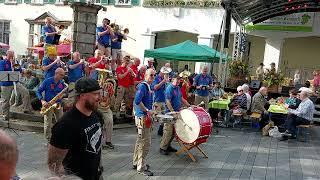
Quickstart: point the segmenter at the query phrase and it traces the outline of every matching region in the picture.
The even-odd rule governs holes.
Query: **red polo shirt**
[[[88,60],[88,63],[91,65],[98,62],[99,60],[98,59],[94,57],[90,57]],[[103,64],[102,63],[98,64],[99,65],[95,68],[105,69],[106,68],[106,64]]]
[[[118,85],[126,88],[129,88],[130,84],[131,86],[132,77],[129,72],[124,78],[120,79],[119,76],[120,75],[125,73],[129,70],[128,69],[127,67],[119,66],[118,66],[116,70],[116,73],[118,77]]]

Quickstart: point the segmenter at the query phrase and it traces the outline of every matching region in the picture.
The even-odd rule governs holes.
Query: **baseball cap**
[[[76,94],[87,93],[92,92],[98,90],[102,89],[101,88],[99,85],[99,84],[96,80],[89,78],[83,77],[76,81],[75,88]]]

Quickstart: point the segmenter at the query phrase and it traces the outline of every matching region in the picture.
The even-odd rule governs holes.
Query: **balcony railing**
[[[145,7],[177,7],[194,8],[212,8],[221,7],[221,0],[144,0],[143,5]]]

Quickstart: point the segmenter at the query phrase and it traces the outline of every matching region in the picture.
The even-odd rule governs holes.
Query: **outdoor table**
[[[229,107],[228,106],[230,102],[230,99],[217,99],[219,100],[214,100],[210,102],[209,103],[209,110],[210,108],[213,109],[228,110],[229,110]]]
[[[209,103],[209,113],[211,117],[211,118],[216,119],[218,118],[218,113],[222,110],[229,110],[230,98],[226,99],[222,99],[214,100],[210,102]],[[222,113],[225,115],[223,115],[225,120],[227,119],[227,113]]]
[[[270,121],[271,119],[275,124],[277,126],[281,126],[285,121],[287,117],[288,111],[284,105],[270,105],[269,109],[268,109]]]
[[[283,105],[270,105],[269,110],[268,108],[268,112],[273,113],[284,114],[288,114],[288,112],[287,108]]]

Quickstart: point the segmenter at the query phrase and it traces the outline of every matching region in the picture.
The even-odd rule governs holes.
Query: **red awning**
[[[8,49],[6,50],[10,49],[10,46],[8,44],[2,43],[0,41],[0,48],[4,49]]]

